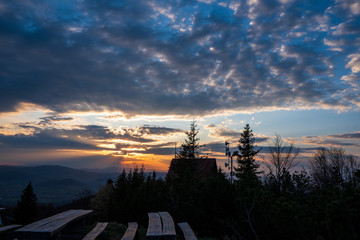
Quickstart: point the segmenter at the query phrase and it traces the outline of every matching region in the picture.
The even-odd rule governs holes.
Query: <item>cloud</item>
[[[156,139],[153,139],[152,136],[165,136],[184,131],[179,129],[157,126],[143,125],[145,126],[131,128],[123,127],[116,129],[111,129],[107,126],[95,125],[77,125],[65,128],[57,127],[49,127],[36,123],[23,123],[17,124],[18,127],[31,130],[27,134],[5,135],[0,135],[0,144],[2,148],[23,148],[46,149],[70,149],[93,150],[100,150],[115,151],[122,150],[123,154],[129,152],[139,152],[139,149],[143,153],[166,155],[169,153],[169,148],[173,149],[172,142],[167,142],[163,143]],[[117,142],[122,140],[122,144]],[[168,148],[170,143],[172,147]],[[57,118],[55,120],[61,120]]]
[[[74,119],[71,117],[67,117],[51,116],[46,116],[48,117],[43,117],[39,118],[42,120],[39,123],[39,125],[45,125],[50,124],[54,122],[63,121],[70,121]]]
[[[91,144],[72,139],[59,137],[55,136],[47,135],[43,133],[37,133],[39,134],[27,135],[22,134],[10,135],[6,135],[0,134],[0,148],[7,149],[10,151],[10,149],[53,149],[71,149],[92,150],[98,150],[102,149],[97,147],[93,144]]]
[[[343,80],[349,83],[351,86],[355,88],[359,88],[360,86],[360,76],[359,76],[355,74],[349,74],[351,75],[346,75],[341,78],[341,80]]]
[[[315,142],[313,142],[318,144],[328,146],[326,145],[337,146],[357,146],[357,144],[346,142],[339,141],[335,140],[331,140],[330,139],[326,140],[323,140]]]
[[[358,1],[354,0],[337,0],[335,6],[332,7],[328,10],[330,11],[340,15],[347,16],[351,15],[349,16],[355,15],[355,16],[360,14],[360,4]]]
[[[358,60],[356,51],[359,47],[358,6],[357,1],[340,1],[336,3],[316,3],[314,8],[309,8],[303,1],[251,1],[240,6],[219,4],[215,1],[204,2],[176,1],[163,2],[157,1],[123,1],[119,3],[88,1],[63,1],[58,4],[51,1],[13,1],[3,2],[0,12],[0,42],[2,49],[0,56],[1,71],[0,76],[0,112],[14,111],[23,102],[42,106],[56,113],[79,111],[120,111],[129,115],[202,115],[224,110],[253,110],[302,107],[311,108],[341,108],[357,107],[353,95],[338,89],[348,89],[347,85],[335,77],[342,68],[350,68],[354,74],[358,72]],[[338,62],[336,57],[344,54],[351,58],[349,62],[338,67],[332,67]],[[56,121],[72,120],[49,116],[43,120],[45,124]],[[333,50],[342,48],[341,52]]]
[[[210,142],[212,143],[208,143],[204,146],[203,150],[206,151],[212,152],[213,154],[218,153],[224,153],[224,157],[225,155],[225,147],[224,142]]]
[[[341,134],[335,135],[330,135],[328,136],[334,138],[349,139],[360,139],[360,132],[356,132],[354,133]]]
[[[174,147],[168,147],[164,148],[164,147],[159,148],[153,147],[151,148],[146,150],[145,153],[149,154],[160,155],[174,155],[175,149]]]
[[[340,134],[336,135],[320,136],[308,136],[304,138],[304,143],[307,144],[314,145],[312,146],[317,145],[321,147],[333,146],[346,147],[357,147],[358,143],[351,142],[347,141],[344,141],[345,139],[348,140],[356,139],[358,137],[356,132],[352,134]]]
[[[228,129],[227,127],[221,126],[223,125],[218,126],[214,124],[210,124],[206,126],[210,131],[210,136],[218,138],[219,137],[226,139],[228,141],[233,140],[231,141],[240,139],[242,131],[238,131],[233,129]],[[269,137],[261,135],[254,135],[256,143],[265,142],[270,139]],[[253,122],[256,119],[252,119]]]
[[[360,54],[352,54],[347,57],[350,58],[350,60],[346,66],[347,68],[351,68],[351,69],[353,73],[357,73],[360,72]]]
[[[182,129],[177,129],[164,127],[156,126],[144,125],[138,129],[141,134],[154,135],[166,135],[180,132],[184,132],[183,131]]]

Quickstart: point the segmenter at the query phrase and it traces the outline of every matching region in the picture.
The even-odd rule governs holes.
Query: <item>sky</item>
[[[197,122],[203,154],[217,158],[219,167],[225,162],[224,141],[230,142],[231,151],[235,150],[243,127],[248,123],[254,132],[257,146],[262,148],[257,160],[266,162],[266,151],[276,133],[288,144],[292,142],[301,149],[299,166],[306,167],[313,153],[320,147],[342,147],[348,153],[360,157],[360,2],[356,0],[314,1],[278,0],[251,0],[229,1],[201,0],[106,1],[86,0],[13,0],[0,2],[0,164],[21,165],[57,164],[77,168],[99,168],[115,170],[144,165],[146,170],[166,171],[177,147],[182,143],[193,119]]]

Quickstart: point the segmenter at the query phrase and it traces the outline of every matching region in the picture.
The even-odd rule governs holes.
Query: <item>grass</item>
[[[121,240],[121,239],[126,231],[127,227],[128,226],[114,222],[110,222],[112,223],[109,223],[106,229],[107,232],[110,240]]]
[[[121,239],[125,233],[127,228],[127,225],[122,224],[114,222],[110,222],[112,223],[109,223],[106,229],[107,232],[109,237],[109,240],[121,240]],[[139,240],[145,240],[146,238],[146,228],[139,226],[139,227],[136,234],[136,239]]]

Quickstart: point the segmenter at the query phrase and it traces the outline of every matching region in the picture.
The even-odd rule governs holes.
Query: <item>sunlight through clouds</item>
[[[359,2],[350,0],[308,2],[292,0],[267,1],[261,0],[235,1],[136,1],[109,2],[89,1],[26,1],[15,0],[0,3],[0,41],[2,48],[0,55],[0,149],[7,157],[0,157],[0,162],[9,162],[9,157],[17,164],[17,157],[10,157],[12,149],[40,149],[66,151],[87,151],[102,157],[98,164],[91,159],[91,164],[98,165],[114,161],[153,164],[164,169],[173,156],[175,144],[180,145],[192,119],[198,120],[201,141],[211,145],[206,151],[221,158],[221,143],[230,137],[235,143],[245,124],[250,123],[262,146],[276,131],[307,146],[342,145],[352,152],[358,154],[358,139],[335,139],[327,136],[356,133],[359,129],[360,40]]]

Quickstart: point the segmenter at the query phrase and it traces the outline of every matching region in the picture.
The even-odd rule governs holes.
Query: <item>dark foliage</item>
[[[27,224],[31,222],[36,219],[38,213],[37,208],[37,197],[32,186],[31,182],[29,182],[29,183],[22,193],[19,201],[15,210],[15,218],[17,223],[22,224]]]
[[[188,222],[197,235],[202,238],[231,239],[360,239],[360,230],[358,226],[360,219],[360,171],[357,157],[346,154],[342,148],[320,149],[315,153],[311,162],[310,175],[306,171],[294,172],[290,171],[294,158],[289,148],[280,148],[272,152],[276,170],[263,176],[263,181],[259,180],[258,168],[254,158],[258,151],[254,149],[254,138],[248,124],[240,140],[239,153],[239,163],[238,179],[232,185],[220,168],[206,178],[201,178],[199,172],[195,171],[196,161],[182,161],[177,170],[178,177],[165,180],[157,177],[155,172],[146,175],[143,167],[134,169],[128,172],[124,171],[113,181],[109,179],[94,197],[88,192],[81,193],[78,200],[66,206],[55,208],[51,205],[41,206],[41,217],[74,208],[88,208],[91,199],[90,207],[95,210],[96,221],[114,221],[125,224],[134,220],[146,228],[148,219],[147,212],[168,211],[174,219],[175,223],[183,221]],[[23,193],[16,209],[17,214],[21,213],[35,218],[34,212],[21,210],[36,206],[36,197],[30,183]],[[27,222],[32,220],[28,218],[20,221]],[[282,147],[279,140],[277,147]]]
[[[187,139],[185,139],[185,143],[182,144],[180,149],[179,154],[176,155],[176,158],[185,159],[193,159],[202,158],[205,156],[200,156],[200,151],[199,151],[202,146],[199,143],[200,138],[197,137],[199,130],[197,127],[196,121],[192,121],[190,125],[190,129],[189,131],[185,131],[186,136],[187,134]]]
[[[289,171],[295,162],[298,151],[288,147],[282,148],[282,143],[280,138],[273,153],[274,167],[278,169],[263,176],[264,181],[260,181],[257,163],[254,158],[258,151],[253,148],[255,139],[249,126],[247,124],[240,138],[237,174],[238,180],[231,184],[221,169],[205,178],[201,178],[199,173],[194,170],[196,161],[182,161],[177,170],[178,177],[164,180],[156,178],[156,174],[145,175],[143,168],[135,168],[131,171],[120,174],[114,183],[109,182],[103,187],[109,190],[100,190],[93,200],[101,199],[99,208],[94,208],[102,219],[108,221],[117,221],[125,224],[130,221],[136,221],[142,225],[147,226],[147,213],[157,211],[168,211],[173,217],[175,222],[187,221],[199,237],[209,237],[219,239],[229,238],[234,239],[360,239],[360,230],[357,226],[360,221],[360,174],[358,159],[345,153],[341,148],[322,149],[314,154],[310,176],[306,171],[296,172]]]
[[[255,160],[256,154],[262,149],[255,150],[255,144],[254,146],[255,139],[251,129],[250,128],[249,124],[246,124],[240,138],[238,147],[239,151],[238,157],[237,159],[238,167],[235,167],[235,174],[239,181],[243,181],[248,182],[246,181],[256,182],[258,171],[259,164]]]

